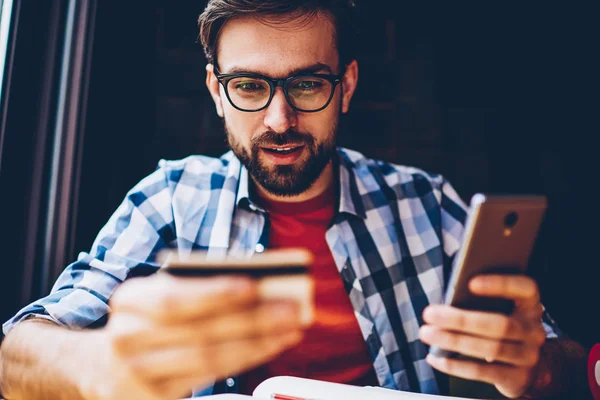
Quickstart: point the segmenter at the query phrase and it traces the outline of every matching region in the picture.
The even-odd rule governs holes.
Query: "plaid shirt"
[[[441,303],[453,256],[460,247],[466,210],[458,195],[443,177],[430,175],[418,169],[371,160],[354,151],[339,148],[339,208],[327,233],[326,238],[352,304],[380,385],[387,388],[434,394],[442,391],[441,378],[424,359],[429,348],[418,339],[419,327],[423,324],[422,313],[427,304]],[[154,261],[156,252],[164,248],[176,248],[183,254],[202,249],[216,255],[232,252],[250,255],[263,249],[268,241],[268,213],[253,203],[249,196],[247,171],[230,151],[219,159],[196,156],[177,161],[161,161],[157,170],[134,187],[100,233],[89,253],[83,253],[61,274],[49,295],[25,307],[3,326],[5,334],[20,321],[32,317],[49,319],[64,326],[80,328],[103,326],[110,311],[108,300],[118,285],[131,276],[148,275],[160,268]],[[549,338],[560,332],[550,319],[544,322]],[[212,387],[194,393],[199,395],[212,393]],[[228,386],[235,388],[235,379],[227,379]]]

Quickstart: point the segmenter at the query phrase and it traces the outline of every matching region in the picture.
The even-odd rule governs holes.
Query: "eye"
[[[254,80],[242,80],[244,81],[239,81],[234,83],[234,89],[237,90],[247,92],[257,92],[265,90],[265,85],[263,82]]]
[[[294,85],[296,89],[307,91],[317,90],[323,87],[323,83],[315,80],[303,80],[298,82]]]

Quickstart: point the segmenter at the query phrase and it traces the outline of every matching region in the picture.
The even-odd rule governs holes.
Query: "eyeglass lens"
[[[332,83],[325,79],[317,77],[298,77],[287,82],[287,84],[284,88],[287,92],[290,103],[295,107],[301,110],[311,111],[320,109],[326,105],[330,98],[332,93],[333,87]],[[232,103],[239,108],[250,111],[261,109],[266,106],[270,99],[271,90],[269,82],[261,78],[249,77],[237,77],[228,81],[227,85],[229,96]]]

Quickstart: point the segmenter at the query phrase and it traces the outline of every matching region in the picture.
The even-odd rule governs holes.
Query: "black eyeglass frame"
[[[258,112],[267,108],[270,104],[274,96],[277,87],[282,87],[286,100],[293,109],[300,112],[308,113],[312,113],[321,111],[328,107],[332,100],[337,86],[342,81],[342,75],[326,74],[302,74],[282,79],[275,79],[260,74],[250,73],[220,74],[215,68],[215,75],[217,79],[223,87],[228,100],[233,107],[238,110],[244,112]],[[304,110],[293,105],[288,94],[288,86],[290,82],[299,78],[309,78],[312,77],[320,78],[329,81],[332,85],[331,93],[328,100],[323,107],[315,110]],[[249,110],[238,107],[231,99],[228,90],[228,84],[230,80],[242,77],[255,78],[264,80],[269,84],[270,90],[270,94],[269,99],[263,107],[255,110]]]

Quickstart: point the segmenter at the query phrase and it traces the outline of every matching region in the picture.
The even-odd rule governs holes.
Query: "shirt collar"
[[[343,149],[339,148],[337,152],[338,160],[338,164],[337,173],[339,178],[337,181],[339,185],[339,200],[338,213],[344,213],[356,216],[364,219],[366,216],[365,208],[357,186],[357,181],[359,178],[355,173],[355,164],[347,155]],[[239,185],[236,200],[236,205],[258,212],[266,212],[252,200],[249,185],[249,175],[248,171],[234,155],[230,161],[240,164]]]
[[[236,201],[236,205],[239,207],[248,208],[253,211],[263,213],[267,211],[260,207],[257,203],[253,201],[250,194],[249,179],[250,179],[248,171],[245,166],[241,165],[240,172],[240,178],[237,196]],[[235,160],[239,163],[239,161]]]
[[[355,174],[356,167],[353,161],[349,158],[344,149],[338,148],[338,152],[339,166],[338,170],[339,182],[339,213],[346,213],[365,219],[366,217],[365,207],[358,189],[357,181],[361,178]]]

